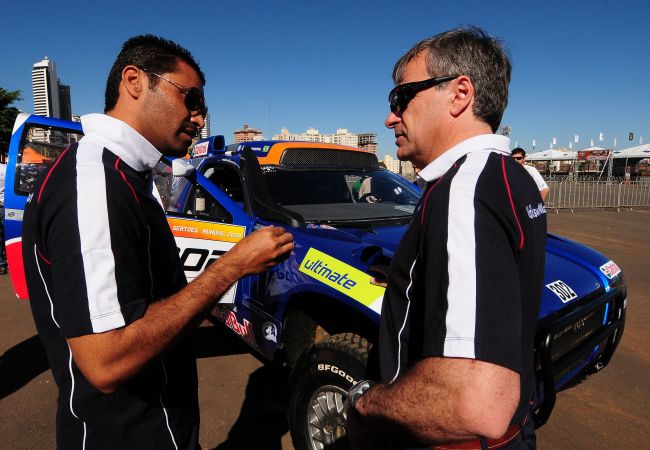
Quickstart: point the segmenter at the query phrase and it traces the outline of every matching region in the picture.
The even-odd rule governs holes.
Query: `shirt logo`
[[[538,204],[534,209],[532,205],[527,205],[526,207],[526,211],[530,219],[534,219],[547,213],[547,212],[543,204],[544,203],[538,203]]]

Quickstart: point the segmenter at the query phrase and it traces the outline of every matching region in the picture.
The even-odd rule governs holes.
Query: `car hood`
[[[547,240],[544,283],[539,318],[545,317],[600,290],[606,292],[610,290],[612,281],[601,271],[601,267],[608,263],[609,259],[597,252],[583,245],[549,233]],[[369,226],[365,228],[337,228],[328,226],[309,225],[305,228],[297,228],[292,230],[296,244],[299,260],[311,248],[315,248],[332,256],[365,272],[371,264],[386,264],[393,256],[400,240],[406,230],[407,225],[383,226]]]
[[[584,245],[552,234],[548,234],[546,249],[545,272],[542,300],[539,317],[545,317],[570,303],[591,295],[598,291],[609,292],[612,288],[612,283],[619,276],[607,277],[602,268],[610,261],[607,257]],[[565,283],[575,294],[574,298],[568,298],[552,284],[558,281]]]

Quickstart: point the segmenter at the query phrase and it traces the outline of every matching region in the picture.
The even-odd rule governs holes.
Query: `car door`
[[[27,198],[33,193],[36,180],[41,172],[50,167],[53,162],[70,144],[79,140],[83,134],[80,123],[58,119],[20,113],[16,119],[10,143],[5,178],[5,240],[9,269],[16,296],[22,299],[28,298],[22,258],[22,227],[23,215]]]

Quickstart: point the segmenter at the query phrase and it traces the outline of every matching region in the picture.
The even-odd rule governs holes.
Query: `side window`
[[[225,193],[235,202],[244,208],[245,200],[243,186],[238,169],[230,164],[223,163],[210,166],[205,171],[204,175]]]
[[[216,221],[224,223],[232,223],[233,219],[231,214],[211,195],[205,189],[191,183],[185,177],[173,177],[170,166],[161,160],[155,170],[154,180],[160,195],[165,211],[176,216]],[[216,174],[221,172],[215,171],[213,167],[209,167],[204,174],[208,178],[225,192],[229,193],[227,186],[216,182],[220,177]],[[239,196],[243,199],[240,180],[239,182]],[[230,189],[230,192],[237,192],[237,189]]]
[[[34,191],[35,182],[41,172],[47,169],[62,152],[72,143],[76,142],[82,137],[81,133],[64,129],[37,125],[26,127],[22,137],[17,157],[14,191],[20,195],[28,195]]]

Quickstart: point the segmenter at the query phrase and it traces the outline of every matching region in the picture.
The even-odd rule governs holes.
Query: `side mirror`
[[[196,169],[191,163],[184,159],[179,158],[172,160],[172,172],[173,176],[178,177],[184,177],[189,176],[194,174]]]

